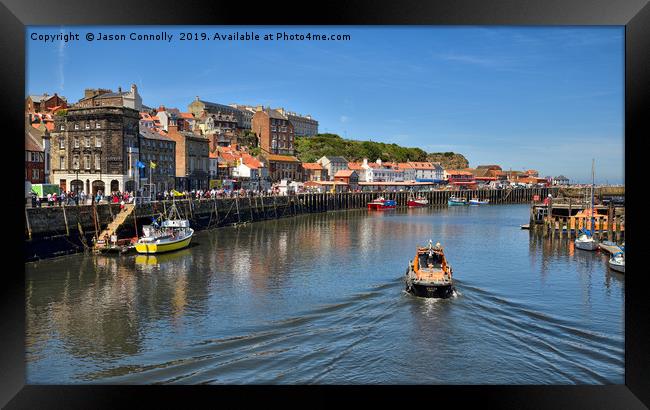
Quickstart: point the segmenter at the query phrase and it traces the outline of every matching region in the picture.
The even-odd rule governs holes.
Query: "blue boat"
[[[468,204],[467,200],[463,198],[459,198],[454,196],[450,196],[448,200],[448,206],[467,205],[469,205]]]

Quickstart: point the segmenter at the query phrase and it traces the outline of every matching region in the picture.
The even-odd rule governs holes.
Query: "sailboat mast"
[[[592,176],[591,197],[591,226],[592,234],[595,233],[595,225],[594,211],[595,213],[594,204],[594,186],[595,182],[594,165],[595,159],[592,159]]]

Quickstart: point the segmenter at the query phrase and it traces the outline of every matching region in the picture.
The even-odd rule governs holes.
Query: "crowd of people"
[[[117,191],[106,195],[103,191],[99,190],[93,195],[89,195],[83,190],[78,192],[72,191],[64,191],[59,194],[55,193],[48,193],[46,197],[41,198],[35,194],[31,194],[31,199],[32,207],[40,207],[44,205],[51,206],[57,206],[86,205],[94,203],[117,203],[124,204],[133,202],[134,195],[133,192],[121,192]]]

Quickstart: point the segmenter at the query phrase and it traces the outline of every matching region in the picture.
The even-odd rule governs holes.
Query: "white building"
[[[380,158],[374,163],[368,163],[368,161],[365,157],[361,168],[365,169],[365,182],[403,182],[405,176],[403,171],[393,168],[383,166]]]

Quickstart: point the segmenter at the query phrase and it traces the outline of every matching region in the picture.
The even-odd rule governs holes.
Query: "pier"
[[[531,233],[544,237],[575,238],[582,228],[593,231],[594,237],[600,241],[605,240],[620,243],[624,241],[625,223],[625,206],[616,206],[611,202],[606,205],[596,205],[592,223],[591,214],[583,212],[590,209],[590,203],[572,198],[557,198],[552,200],[547,204],[531,203],[529,224],[521,227],[529,229]]]
[[[134,218],[138,227],[151,223],[151,218],[166,212],[172,201],[153,201],[120,211],[120,204],[111,204],[25,208],[25,260],[30,261],[84,251],[93,247],[93,239],[109,231],[120,238],[136,236]],[[354,209],[365,209],[368,203],[379,196],[396,201],[398,207],[406,207],[410,192],[356,192],[352,193],[308,193],[284,196],[259,196],[247,197],[176,200],[178,208],[190,221],[195,231],[295,216],[303,214]],[[556,195],[558,188],[530,188],[505,190],[423,191],[417,193],[429,200],[430,206],[447,206],[447,199],[453,195],[468,199],[474,198],[487,199],[493,204],[529,203],[535,196],[544,197],[549,194]]]

